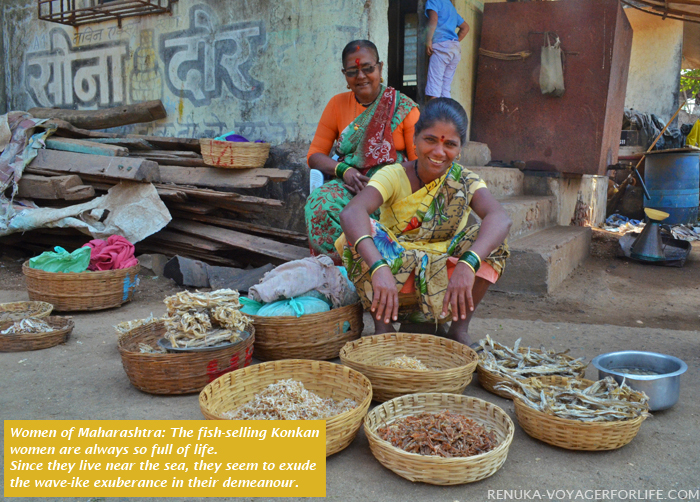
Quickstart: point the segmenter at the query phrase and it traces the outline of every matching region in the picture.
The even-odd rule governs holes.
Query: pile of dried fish
[[[444,457],[448,458],[457,457],[466,457],[486,453],[498,445],[495,432],[488,430],[483,426],[461,414],[451,412],[446,410],[439,414],[426,412],[416,416],[405,417],[377,430],[378,436],[396,447],[411,453]]]
[[[402,355],[403,356],[396,357],[390,361],[380,364],[383,366],[387,366],[392,368],[407,369],[415,370],[420,371],[428,371],[431,369],[418,359],[410,356]]]
[[[167,354],[167,350],[163,348],[158,345],[154,346],[142,342],[138,344],[140,354],[141,353],[160,354]]]
[[[148,318],[122,322],[114,326],[115,330],[119,336],[123,335],[136,328],[158,322],[162,320],[161,318],[155,318],[152,313]]]
[[[6,335],[7,334],[34,334],[51,332],[55,330],[43,320],[35,318],[26,318],[14,323],[11,326],[4,330],[0,331],[0,334]]]
[[[237,409],[223,413],[224,418],[235,420],[324,420],[355,408],[358,403],[347,398],[341,402],[337,402],[331,398],[324,399],[306,389],[302,383],[288,378],[269,385],[266,389],[255,395],[254,399]]]
[[[542,345],[539,351],[532,350],[529,346],[524,352],[520,350],[520,337],[512,349],[494,341],[487,335],[485,340],[480,340],[480,348],[484,349],[479,362],[483,369],[495,373],[509,381],[523,380],[531,377],[548,376],[554,375],[575,378],[588,366],[583,362],[585,358],[572,359],[564,356],[568,351],[557,353],[553,351],[547,351]]]
[[[522,400],[526,405],[536,410],[561,418],[589,422],[628,420],[641,416],[649,416],[648,409],[649,398],[642,392],[633,390],[624,383],[620,385],[611,377],[607,377],[583,389],[581,383],[571,379],[566,385],[545,385],[535,379],[530,382],[518,382],[517,386],[522,390],[516,390],[505,384],[498,384],[495,388],[511,395],[515,398]]]
[[[185,291],[166,298],[164,302],[167,308],[167,315],[163,318],[166,328],[165,338],[170,341],[171,345],[178,348],[193,348],[218,345],[227,342],[234,342],[240,339],[240,331],[248,330],[253,320],[240,312],[241,305],[238,292],[230,289],[222,289],[208,293],[192,292]]]

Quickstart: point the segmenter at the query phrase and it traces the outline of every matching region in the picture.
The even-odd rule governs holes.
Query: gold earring
[[[383,83],[384,81],[383,77],[380,77],[380,83]]]
[[[459,161],[461,157],[461,151],[456,158],[455,161]]]
[[[348,83],[346,87],[348,88],[346,89],[351,89],[350,85]]]

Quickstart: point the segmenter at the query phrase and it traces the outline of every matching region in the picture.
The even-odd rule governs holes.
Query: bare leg
[[[486,293],[491,283],[477,276],[472,291],[472,295],[474,303],[474,311],[468,313],[466,319],[456,321],[452,321],[451,326],[446,337],[454,340],[466,345],[470,345],[471,341],[468,332],[469,324],[474,312]]]

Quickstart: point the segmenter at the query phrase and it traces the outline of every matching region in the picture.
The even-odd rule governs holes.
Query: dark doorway
[[[418,102],[422,102],[424,85],[420,86],[426,69],[426,61],[423,37],[419,36],[425,24],[419,9],[424,8],[425,0],[390,0],[388,15],[389,32],[388,67],[388,84]]]

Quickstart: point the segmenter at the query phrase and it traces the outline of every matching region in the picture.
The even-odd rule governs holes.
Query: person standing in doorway
[[[458,64],[461,58],[460,42],[468,34],[469,26],[458,13],[450,0],[427,0],[425,14],[428,18],[428,27],[426,41],[426,52],[430,56],[426,90],[426,96],[430,99],[438,97],[451,97],[451,85]]]

